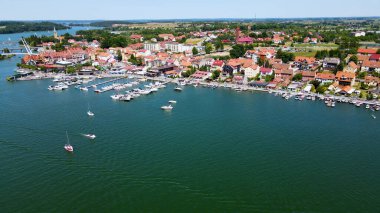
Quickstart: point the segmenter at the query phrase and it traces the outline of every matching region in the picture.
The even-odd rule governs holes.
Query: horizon
[[[379,17],[380,6],[376,0],[368,0],[365,5],[359,8],[352,5],[359,5],[355,0],[338,1],[320,0],[318,4],[311,6],[300,5],[299,1],[291,0],[286,4],[279,0],[270,0],[265,2],[244,0],[226,1],[221,1],[211,0],[206,2],[199,0],[177,2],[173,0],[166,0],[158,4],[151,0],[144,0],[137,2],[117,0],[111,0],[107,2],[98,2],[94,3],[89,0],[84,0],[79,2],[74,0],[66,0],[64,4],[43,0],[36,0],[32,2],[23,0],[15,0],[10,2],[3,2],[2,6],[3,8],[1,21],[17,21],[28,20],[32,21],[47,20],[65,21],[66,20],[81,20],[85,21],[100,20],[104,21],[127,20],[172,20],[181,19],[185,20],[192,19],[256,19],[296,19],[331,18],[339,18],[348,17],[352,18],[369,17]],[[29,11],[41,10],[41,5],[43,5],[43,13],[30,13]],[[17,13],[14,12],[14,8],[17,8]]]
[[[258,21],[277,20],[308,20],[331,19],[371,19],[371,18],[379,20],[380,16],[336,16],[326,17],[320,16],[322,17],[298,17],[276,18],[272,17],[264,18],[249,18],[251,17],[233,18],[224,17],[216,18],[175,18],[153,19],[10,19],[0,20],[0,22],[4,22],[8,21],[15,22],[43,22],[48,21],[46,22],[78,21],[89,21],[93,22],[102,21],[136,21],[140,22],[155,21],[153,22],[162,21],[195,21],[199,20],[212,21],[219,21],[217,20],[226,21],[253,21],[260,20]]]

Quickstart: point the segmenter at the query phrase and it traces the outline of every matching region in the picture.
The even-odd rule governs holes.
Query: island
[[[27,21],[29,22],[13,21],[0,21],[0,34],[4,34],[17,33],[32,31],[44,31],[51,30],[55,28],[56,30],[69,29],[70,27],[61,24],[50,22],[33,22]]]

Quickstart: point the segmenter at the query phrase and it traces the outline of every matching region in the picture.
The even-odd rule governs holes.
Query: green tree
[[[195,47],[193,47],[192,52],[193,55],[198,55],[199,53],[198,49]]]
[[[76,73],[76,68],[74,66],[70,66],[66,68],[66,73],[68,74],[72,74]]]
[[[301,73],[297,73],[297,74],[293,76],[292,80],[295,81],[301,81],[302,79],[302,74]]]
[[[122,61],[122,55],[121,50],[118,50],[117,53],[117,59],[118,61]]]
[[[349,59],[349,62],[351,62],[351,61],[355,63],[356,65],[358,62],[358,57],[356,55],[352,55]]]
[[[220,74],[220,72],[216,70],[212,72],[212,77],[210,77],[214,80],[218,78],[219,78]]]
[[[222,43],[219,39],[218,41],[216,41],[215,45],[215,49],[219,51],[223,51],[224,50],[224,46],[223,41]]]
[[[206,54],[210,54],[213,49],[213,47],[211,43],[206,43],[205,48],[205,50]]]
[[[238,58],[244,56],[245,52],[246,52],[245,49],[244,45],[243,45],[237,44],[239,45],[234,45],[232,48],[232,50],[230,50],[230,56],[233,58]]]

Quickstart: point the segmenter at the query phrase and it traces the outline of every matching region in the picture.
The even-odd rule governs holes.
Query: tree
[[[301,73],[297,73],[297,74],[293,76],[292,80],[295,81],[301,81],[302,79],[302,74]]]
[[[232,48],[232,50],[230,50],[230,56],[233,58],[238,58],[244,56],[245,52],[245,48],[244,45],[237,44],[239,45],[234,45]]]
[[[10,53],[10,50],[8,48],[4,48],[3,51],[5,53]]]
[[[213,49],[213,47],[211,43],[206,43],[205,48],[205,50],[206,54],[210,54]]]
[[[212,76],[210,77],[214,80],[216,79],[220,76],[220,72],[216,70],[212,72]]]
[[[215,44],[215,49],[219,51],[223,51],[224,50],[224,46],[223,41],[222,43],[219,39]]]
[[[120,50],[117,50],[117,59],[118,61],[122,61],[122,54]]]
[[[293,61],[295,59],[295,55],[292,53],[283,52],[280,48],[277,52],[276,57],[277,59],[281,59],[284,63],[288,63],[289,61]]]
[[[310,81],[310,85],[311,84],[316,88],[318,88],[320,84],[320,81],[315,80],[311,80],[313,81]]]
[[[195,47],[193,47],[192,52],[193,55],[198,55],[199,53],[198,49]]]
[[[66,68],[66,73],[68,74],[72,74],[76,72],[76,68],[74,66],[70,66]]]
[[[265,60],[264,60],[261,58],[258,59],[258,64],[259,66],[263,66],[265,64]]]
[[[351,61],[355,63],[356,65],[358,62],[358,57],[356,55],[352,55],[349,60],[350,63]]]

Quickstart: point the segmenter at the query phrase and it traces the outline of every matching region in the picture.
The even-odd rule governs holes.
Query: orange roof
[[[316,59],[317,58],[312,57],[308,57],[296,56],[295,59],[295,61],[300,62],[308,62],[306,63],[311,64],[315,63]]]
[[[317,73],[316,78],[328,80],[333,79],[335,79],[335,75],[331,73]]]
[[[343,78],[347,78],[351,79],[355,78],[355,73],[350,72],[346,72],[338,71],[336,75],[336,78],[340,79]]]
[[[359,48],[358,51],[358,53],[365,54],[376,54],[376,53],[378,49],[372,48],[367,49],[363,48]]]
[[[367,61],[363,61],[363,65],[361,66],[365,67],[376,68],[380,68],[380,62],[376,61],[372,61],[366,60]]]

